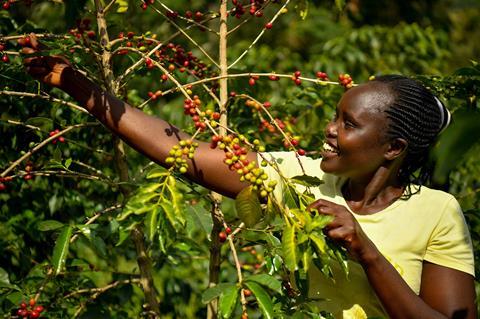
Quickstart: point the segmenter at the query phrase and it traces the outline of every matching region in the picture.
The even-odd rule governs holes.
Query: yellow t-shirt
[[[416,294],[419,293],[423,260],[474,275],[473,251],[469,231],[459,204],[453,196],[447,193],[422,186],[420,192],[413,195],[407,200],[398,200],[383,210],[374,214],[366,215],[357,214],[351,211],[342,195],[341,190],[344,180],[333,175],[322,172],[320,168],[320,159],[312,159],[302,155],[301,161],[307,175],[319,177],[324,182],[320,187],[310,188],[316,199],[324,199],[344,206],[350,210],[361,226],[363,230]],[[347,279],[337,264],[333,264],[334,281],[326,277],[315,267],[309,269],[309,297],[322,299],[319,303],[320,308],[333,313],[336,318],[341,318],[343,310],[349,309],[356,304],[360,305],[369,317],[387,316],[369,283],[361,266],[357,262],[349,261],[350,273]],[[275,159],[283,176],[290,177],[303,174],[294,152],[274,152],[261,154],[268,159]],[[268,165],[265,170],[270,179],[280,180],[278,173]],[[280,200],[282,199],[282,182],[278,184],[273,194]],[[299,191],[303,191],[305,187],[297,186]],[[259,156],[259,162],[263,159]]]

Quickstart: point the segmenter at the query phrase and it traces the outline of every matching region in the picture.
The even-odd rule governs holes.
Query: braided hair
[[[373,81],[385,84],[391,92],[393,96],[391,104],[387,106],[385,111],[389,120],[387,131],[387,138],[391,139],[400,138],[406,140],[408,144],[404,161],[399,172],[399,178],[401,182],[406,188],[406,197],[412,196],[411,185],[414,184],[421,185],[429,181],[431,176],[431,170],[428,164],[428,157],[430,148],[434,143],[438,135],[450,123],[450,114],[444,105],[426,88],[420,83],[412,79],[398,75],[387,75],[376,77]]]

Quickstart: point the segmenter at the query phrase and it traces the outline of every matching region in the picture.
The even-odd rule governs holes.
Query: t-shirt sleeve
[[[472,244],[468,228],[462,211],[456,199],[451,197],[448,201],[438,222],[431,235],[424,259],[432,263],[465,272],[475,276],[473,251]]]

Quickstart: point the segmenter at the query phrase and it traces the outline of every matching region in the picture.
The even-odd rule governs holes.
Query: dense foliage
[[[101,44],[104,38],[96,9],[109,1],[49,1],[5,0],[0,16],[0,137],[0,311],[5,317],[16,316],[22,302],[32,299],[46,308],[40,315],[48,318],[81,317],[135,318],[141,317],[192,318],[211,316],[208,304],[224,317],[252,316],[321,318],[320,311],[305,295],[305,269],[312,261],[322,267],[329,258],[344,262],[341,249],[326,243],[320,230],[326,220],[303,213],[305,207],[312,199],[308,193],[287,192],[293,218],[288,218],[270,199],[260,203],[254,189],[248,188],[237,200],[223,199],[219,223],[209,191],[182,178],[182,162],[173,169],[163,169],[120,142],[94,118],[79,109],[67,94],[38,83],[24,72],[20,51],[29,32],[35,32],[47,47],[46,54],[62,54],[97,83],[143,111],[165,119],[202,140],[209,141],[213,133],[209,130],[198,130],[205,119],[218,132],[216,99],[220,91],[218,77],[183,89],[207,113],[200,121],[184,113],[185,96],[175,87],[174,79],[183,85],[219,75],[219,3],[208,1],[112,1],[105,19],[110,37],[108,48]],[[474,1],[412,1],[412,7],[369,1],[255,1],[253,14],[246,0],[242,15],[238,0],[227,3],[230,11],[227,58],[229,65],[246,51],[246,55],[228,70],[228,128],[245,136],[237,142],[219,141],[229,146],[240,144],[270,150],[292,149],[316,157],[322,144],[324,128],[349,80],[339,85],[339,75],[349,74],[355,82],[366,82],[371,75],[393,73],[410,74],[430,86],[452,111],[455,121],[441,137],[432,155],[433,185],[452,193],[459,199],[471,229],[476,252],[480,247],[479,183],[480,169],[478,137],[480,79],[479,44],[472,40],[480,33],[476,25],[480,8]],[[319,182],[303,176],[286,183],[314,186]],[[110,64],[102,64],[101,54],[112,53]],[[270,192],[270,185],[258,186],[260,191]],[[189,155],[173,153],[172,157],[181,158]],[[211,260],[217,249],[219,260]],[[248,48],[260,33],[259,41]],[[216,275],[211,266],[219,266]]]

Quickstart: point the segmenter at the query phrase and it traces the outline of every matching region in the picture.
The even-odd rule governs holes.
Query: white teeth
[[[326,143],[323,144],[323,149],[328,152],[332,152],[336,153],[336,150],[328,144]]]

